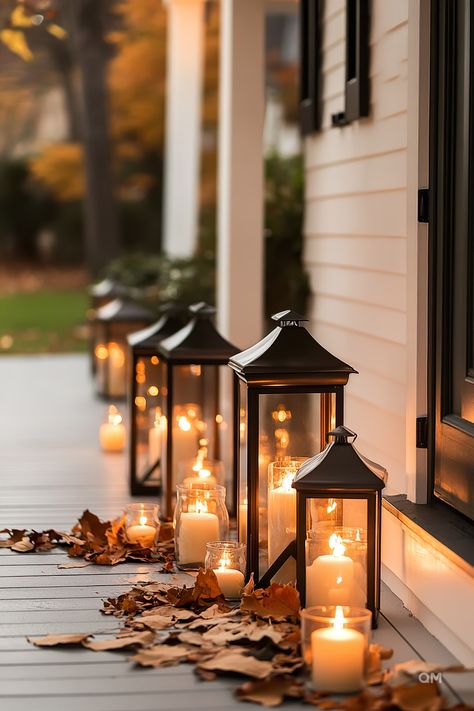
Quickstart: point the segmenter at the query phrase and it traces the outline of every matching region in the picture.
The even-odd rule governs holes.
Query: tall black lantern
[[[381,493],[387,477],[386,470],[360,454],[349,440],[357,438],[355,433],[343,426],[339,426],[328,434],[335,439],[321,453],[304,463],[298,472],[292,486],[296,492],[297,510],[296,533],[297,584],[303,606],[324,605],[346,605],[369,608],[373,614],[372,620],[375,627],[380,603]]]
[[[182,328],[185,322],[183,309],[173,306],[162,308],[163,315],[157,322],[145,329],[128,336],[128,342],[131,348],[131,368],[129,448],[130,466],[130,490],[132,495],[160,494],[161,488],[161,465],[163,446],[163,439],[166,435],[166,421],[162,406],[164,384],[161,379],[163,371],[160,367],[160,357],[157,353],[160,342]]]
[[[125,397],[128,389],[129,353],[127,337],[130,333],[142,329],[152,321],[152,314],[138,303],[116,299],[98,310],[96,319],[97,337],[94,354],[96,364],[95,369],[96,391],[98,395],[108,399],[121,399]]]
[[[185,483],[191,486],[198,486],[200,481],[206,481],[206,487],[215,483],[227,485],[227,502],[232,511],[235,494],[235,463],[233,427],[233,416],[235,391],[231,375],[226,366],[229,358],[239,350],[218,333],[211,319],[216,310],[203,302],[190,307],[191,321],[179,331],[159,344],[158,351],[162,369],[161,382],[165,383],[161,404],[166,432],[163,442],[162,459],[162,514],[167,517],[172,516],[177,484]]]
[[[343,421],[343,389],[354,369],[325,350],[302,325],[306,319],[289,310],[272,316],[279,325],[257,344],[233,357],[228,363],[235,372],[240,401],[236,410],[236,448],[238,452],[238,523],[240,540],[247,543],[249,575],[252,571],[262,584],[269,581],[286,582],[296,579],[296,571],[293,556],[296,525],[296,495],[290,484],[303,461],[324,448],[328,432]]]

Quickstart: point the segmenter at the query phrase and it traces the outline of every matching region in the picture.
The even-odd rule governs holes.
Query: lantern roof
[[[182,328],[186,320],[185,315],[185,309],[175,304],[165,304],[160,308],[161,316],[156,322],[146,328],[128,335],[127,340],[130,346],[136,350],[154,353],[158,344],[163,340],[175,333]]]
[[[350,374],[357,372],[352,367],[333,355],[317,342],[304,326],[305,318],[292,310],[286,310],[273,315],[272,319],[279,325],[256,344],[232,357],[228,363],[240,376],[249,381],[254,380],[273,382],[280,376],[287,376],[291,379],[297,378],[300,383],[306,380],[319,382],[346,383]]]
[[[343,426],[339,426],[327,434],[335,439],[321,452],[304,463],[298,471],[292,485],[296,490],[307,491],[314,489],[320,493],[322,489],[339,490],[343,496],[343,490],[354,491],[360,490],[364,492],[382,490],[387,480],[387,472],[385,468],[373,462],[358,452],[353,443],[357,435],[349,429]],[[352,442],[348,440],[354,438]]]
[[[215,313],[215,308],[203,302],[189,306],[189,311],[191,318],[188,324],[172,335],[162,341],[159,346],[159,352],[169,361],[196,363],[225,364],[231,356],[238,352],[238,348],[225,339],[216,329],[212,320]]]
[[[125,292],[125,287],[121,285],[115,281],[109,278],[106,278],[92,285],[88,289],[90,296],[100,298],[109,296],[112,297],[117,297]]]
[[[118,321],[123,322],[144,321],[148,322],[152,320],[152,313],[145,307],[133,301],[121,299],[116,299],[99,308],[97,312],[97,319],[101,321]]]

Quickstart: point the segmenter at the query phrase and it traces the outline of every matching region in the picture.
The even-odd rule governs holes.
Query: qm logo
[[[443,676],[441,672],[421,672],[418,676],[418,682],[426,684],[438,683],[442,683],[443,679]]]

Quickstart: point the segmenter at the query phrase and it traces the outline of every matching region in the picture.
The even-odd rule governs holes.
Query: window
[[[344,126],[362,117],[369,115],[369,23],[368,0],[346,0],[346,55],[345,78],[345,110],[332,115],[332,126]]]
[[[432,60],[431,77],[430,178],[431,199],[430,230],[430,308],[429,319],[430,359],[430,470],[432,474],[432,493],[470,518],[474,519],[474,212],[472,196],[474,185],[474,44],[472,40],[474,21],[474,0],[458,0],[451,2],[432,0],[431,54]]]

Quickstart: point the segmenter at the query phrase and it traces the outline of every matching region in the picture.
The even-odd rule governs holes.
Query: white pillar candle
[[[126,438],[126,433],[121,414],[115,406],[111,405],[108,411],[107,421],[100,426],[99,433],[99,439],[101,447],[104,451],[111,452],[119,452],[124,449]]]
[[[234,569],[225,566],[221,566],[213,570],[217,578],[220,589],[225,597],[231,599],[235,599],[240,597],[244,584],[244,576],[240,570]]]
[[[127,528],[127,534],[128,540],[132,543],[140,544],[145,547],[153,547],[155,540],[156,530],[153,526],[145,524],[137,524]]]
[[[125,350],[118,344],[113,342],[108,344],[108,388],[107,386],[108,394],[112,397],[122,397],[126,392],[126,383]]]
[[[289,474],[284,478],[282,485],[269,491],[268,506],[268,561],[270,565],[296,537],[296,491],[291,486],[293,475]],[[285,583],[294,580],[296,568],[294,560],[288,560],[273,578],[274,582]]]
[[[160,421],[158,419],[148,433],[148,457],[149,467],[154,466],[161,460],[162,452],[162,429]]]
[[[330,546],[334,553],[318,556],[311,565],[306,567],[306,606],[321,605],[345,605],[354,604],[353,598],[354,564],[351,558],[344,555],[345,549],[337,535],[333,534],[330,539]]]
[[[206,552],[206,543],[219,540],[219,523],[218,518],[214,513],[199,512],[187,512],[181,514],[178,535],[178,562],[181,564],[187,564],[198,563],[203,564]]]
[[[312,679],[315,690],[337,693],[346,693],[358,691],[363,687],[365,644],[364,635],[357,630],[344,628],[344,620],[342,608],[338,606],[333,627],[318,629],[311,633],[312,671]]]
[[[192,422],[184,414],[175,418],[175,425],[173,428],[173,442],[174,460],[177,465],[180,461],[191,460],[195,460],[198,447],[198,434],[196,429]]]

